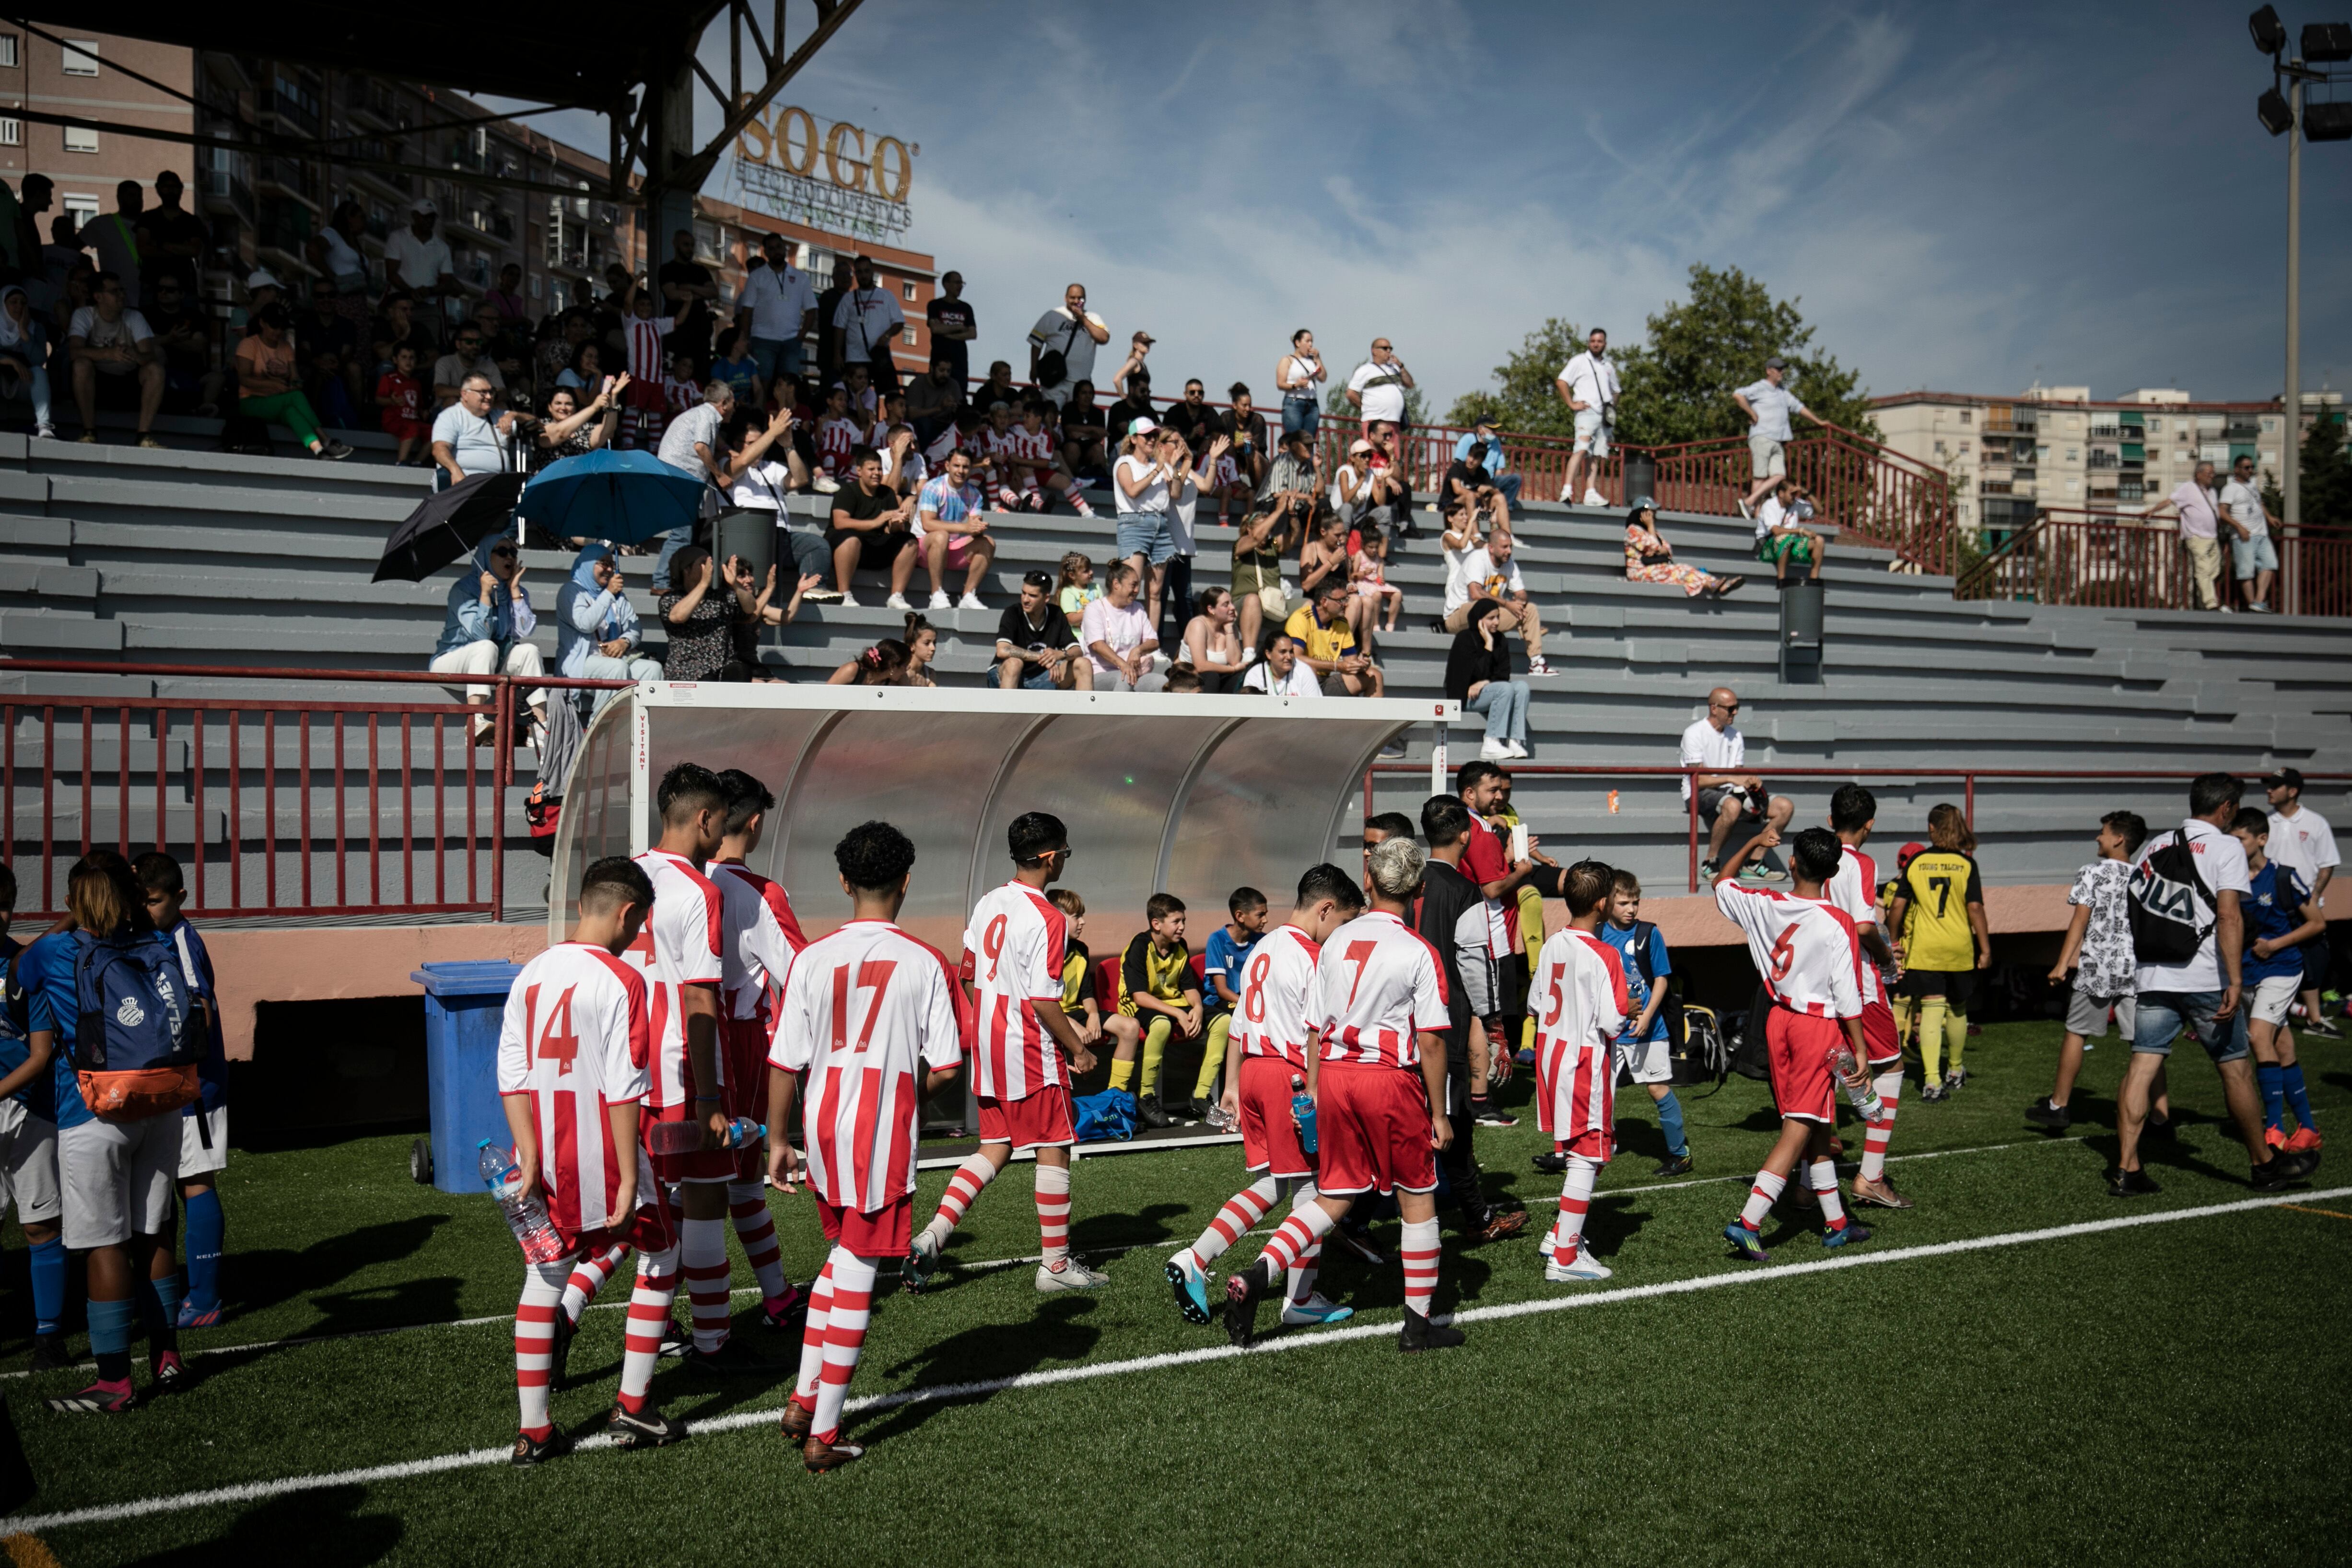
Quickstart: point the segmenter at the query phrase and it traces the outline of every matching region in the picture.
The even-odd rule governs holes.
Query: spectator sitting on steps
[[[628,680],[661,679],[662,664],[643,655],[639,618],[629,601],[613,547],[604,541],[592,541],[580,551],[570,577],[557,595],[558,673],[565,678]],[[595,692],[595,706],[600,710],[614,693],[608,689]]]
[[[1527,650],[1529,678],[1549,678],[1553,674],[1543,656],[1544,628],[1518,566],[1514,563],[1515,538],[1506,528],[1496,527],[1483,544],[1466,552],[1458,575],[1449,579],[1443,628],[1456,634],[1468,623],[1474,603],[1480,598],[1495,600],[1502,609],[1505,626],[1517,630]]]
[[[1055,601],[1053,576],[1039,568],[1024,573],[1018,603],[1007,607],[1001,618],[995,646],[997,684],[1001,689],[1070,689],[1090,691],[1094,686],[1094,668],[1078,645],[1076,632]]]
[[[1525,758],[1530,754],[1526,745],[1529,689],[1525,681],[1512,678],[1508,648],[1503,636],[1505,611],[1494,599],[1482,597],[1468,607],[1465,624],[1455,637],[1448,656],[1445,677],[1445,696],[1485,719],[1486,733],[1480,754],[1483,760],[1495,761]]]
[[[1696,567],[1674,562],[1672,548],[1656,527],[1655,503],[1650,497],[1641,497],[1629,512],[1624,542],[1625,574],[1628,581],[1670,584],[1681,586],[1687,596],[1720,597],[1736,591],[1746,579],[1737,574],[1717,578]]]
[[[1745,738],[1733,721],[1741,707],[1737,694],[1726,687],[1709,692],[1706,715],[1692,722],[1684,731],[1679,752],[1680,765],[1705,770],[1685,779],[1682,797],[1687,801],[1695,786],[1698,793],[1698,817],[1710,825],[1707,853],[1699,868],[1702,880],[1712,882],[1717,874],[1725,839],[1743,815],[1759,819],[1766,829],[1777,833],[1793,816],[1793,803],[1787,796],[1767,795],[1761,776],[1742,771]],[[1782,879],[1786,873],[1765,868],[1759,858],[1742,875],[1769,882]]]
[[[444,628],[427,668],[436,674],[538,678],[545,674],[539,648],[529,640],[538,623],[523,583],[519,542],[503,532],[487,537],[475,551],[470,569],[461,571],[447,597]],[[544,732],[546,695],[543,688],[528,691],[535,736]],[[467,701],[477,708],[488,708],[492,691],[487,684],[469,684],[463,689]],[[489,744],[495,738],[488,716],[475,717],[471,734],[476,744]]]
[[[457,403],[439,412],[432,424],[430,450],[433,459],[446,478],[443,489],[478,474],[502,472],[506,466],[503,438],[514,430],[518,416],[510,411],[500,414],[494,423],[490,417],[493,392],[486,376],[468,376],[461,387]]]
[[[318,416],[297,382],[297,351],[289,330],[290,316],[282,303],[266,306],[257,317],[258,333],[242,340],[236,350],[239,391],[238,411],[247,417],[284,423],[314,457],[337,460],[350,456],[352,447],[321,436]]]
[[[880,456],[869,447],[856,446],[848,454],[851,482],[835,492],[825,542],[832,552],[836,588],[845,605],[855,607],[851,578],[856,569],[887,572],[890,587],[887,606],[903,612],[910,607],[903,597],[921,552],[910,526],[916,505],[882,483]]]
[[[151,430],[165,388],[165,372],[160,351],[144,316],[128,306],[123,279],[112,271],[100,271],[94,277],[92,303],[73,310],[65,335],[73,394],[83,426],[82,444],[97,444],[96,412],[101,403],[116,407],[135,406],[138,412],[138,446],[161,447]]]
[[[1814,516],[1813,507],[1803,488],[1783,479],[1755,511],[1757,558],[1775,565],[1776,583],[1786,584],[1790,561],[1804,563],[1816,576],[1825,562],[1825,545],[1818,533],[1803,525]]]
[[[1383,693],[1384,673],[1366,656],[1357,651],[1357,642],[1346,614],[1353,595],[1344,569],[1328,576],[1314,593],[1311,602],[1292,614],[1285,630],[1299,647],[1303,661],[1321,680],[1327,696],[1380,698]]]

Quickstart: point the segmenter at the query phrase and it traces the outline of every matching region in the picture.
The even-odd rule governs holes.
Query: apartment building
[[[0,174],[16,190],[28,173],[45,175],[55,184],[55,205],[37,221],[47,242],[53,218],[69,212],[79,226],[117,208],[116,187],[121,181],[137,178],[152,195],[155,175],[168,168],[192,185],[194,164],[190,147],[85,128],[31,122],[14,111],[79,112],[112,122],[188,132],[193,112],[189,105],[140,77],[188,93],[192,78],[192,55],[187,49],[71,28],[56,30],[68,40],[64,45],[0,23]]]

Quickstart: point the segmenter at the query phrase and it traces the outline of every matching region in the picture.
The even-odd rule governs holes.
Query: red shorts
[[[723,1074],[722,1104],[730,1118],[747,1118],[764,1124],[766,1121],[769,1037],[760,1018],[720,1018],[719,1045]]]
[[[1604,1041],[1576,1050],[1563,1040],[1547,1041],[1538,1051],[1536,1097],[1539,1128],[1554,1135],[1555,1149],[1606,1163],[1613,1154],[1613,1101],[1617,1064],[1612,1047]]]
[[[404,417],[388,409],[382,416],[382,426],[384,432],[397,440],[425,440],[430,434],[430,426],[423,420]]]
[[[1247,1171],[1284,1177],[1314,1175],[1318,1158],[1304,1152],[1292,1111],[1292,1078],[1304,1076],[1301,1070],[1283,1058],[1245,1054],[1241,1062],[1237,1089],[1241,1131]]]
[[[1436,1175],[1426,1089],[1419,1072],[1333,1062],[1325,1065],[1318,1077],[1318,1190],[1330,1195],[1434,1191]]]
[[[671,1210],[665,1189],[656,1181],[649,1201],[642,1201],[624,1224],[575,1233],[559,1231],[573,1247],[575,1255],[585,1256],[602,1252],[618,1242],[647,1254],[660,1253],[677,1243],[677,1215]]]
[[[910,1250],[912,1199],[909,1194],[877,1211],[859,1211],[834,1205],[820,1197],[814,1200],[824,1237],[864,1258],[903,1258]]]
[[[1837,1019],[1795,1013],[1776,1005],[1768,1011],[1767,1039],[1771,1086],[1780,1116],[1835,1125],[1834,1080],[1830,1056],[1845,1037]]]
[[[1902,1046],[1889,1005],[1883,994],[1879,998],[1865,1005],[1860,1022],[1869,1065],[1876,1067],[1901,1062]]]
[[[649,1154],[656,1175],[661,1183],[697,1182],[730,1183],[745,1179],[741,1173],[743,1155],[740,1150],[699,1150],[684,1154]],[[646,1119],[650,1121],[691,1121],[694,1103],[690,1099]]]
[[[1068,1091],[1057,1084],[1014,1100],[1000,1100],[984,1096],[978,1098],[980,1141],[983,1143],[1010,1142],[1015,1152],[1044,1147],[1070,1147],[1075,1142]]]

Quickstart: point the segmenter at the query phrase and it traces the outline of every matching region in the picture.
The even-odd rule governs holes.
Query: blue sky
[[[1387,333],[1442,411],[1548,315],[1606,325],[1625,342],[1697,261],[1740,267],[1801,303],[1822,343],[1880,394],[1920,386],[1991,393],[2086,382],[2099,397],[2145,385],[2186,387],[2200,398],[2269,398],[2282,388],[2285,148],[2253,120],[2270,69],[2247,39],[2245,5],[1872,6],[1589,5],[1297,0],[1274,5],[953,5],[945,0],[868,0],[783,97],[919,144],[909,242],[967,275],[988,355],[1011,357],[1028,321],[1081,279],[1120,343],[1139,325],[1156,334],[1155,374],[1248,380],[1264,396],[1290,330],[1312,325],[1335,368]],[[2305,149],[2304,383],[2352,382],[2352,142]],[[2352,10],[2283,9],[2291,28]]]

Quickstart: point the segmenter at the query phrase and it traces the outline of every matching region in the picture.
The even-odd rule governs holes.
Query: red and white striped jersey
[[[1563,1142],[1588,1132],[1610,1132],[1607,1085],[1613,1084],[1612,1044],[1632,1012],[1620,956],[1613,947],[1591,933],[1572,928],[1554,934],[1541,945],[1529,994],[1529,1005],[1538,1023],[1538,1125]]]
[[[627,371],[633,380],[657,388],[667,378],[667,357],[662,343],[674,329],[673,319],[661,316],[641,318],[632,315],[625,320]]]
[[[1874,858],[1854,846],[1843,846],[1839,867],[1824,889],[1828,903],[1846,914],[1855,927],[1876,926],[1876,896],[1878,885]],[[1876,964],[1865,957],[1861,963],[1861,996],[1865,1006],[1882,1000],[1882,985]]]
[[[1418,1032],[1443,1034],[1450,1025],[1444,966],[1433,948],[1395,915],[1375,910],[1339,927],[1320,947],[1309,996],[1307,1019],[1323,1039],[1323,1060],[1419,1070]]]
[[[1013,431],[1016,451],[1024,458],[1051,464],[1055,457],[1057,446],[1056,438],[1052,429],[1042,426],[1034,432],[1028,430],[1025,425],[1017,425]],[[1039,469],[1027,470],[1023,489],[1034,490],[1040,486]]]
[[[724,918],[720,890],[685,858],[656,848],[634,858],[655,889],[655,906],[624,958],[641,971],[646,984],[655,1053],[647,1108],[657,1113],[679,1106],[688,1099],[683,993],[687,984],[719,985],[723,980]],[[719,1084],[701,1087],[715,1094]]]
[[[769,1062],[784,1071],[806,1070],[803,1118],[810,1186],[816,1195],[838,1206],[871,1213],[912,1192],[915,1181],[918,1117],[925,1072],[959,1067],[963,1047],[954,985],[945,956],[889,922],[859,919],[802,949],[789,970]]]
[[[782,886],[738,862],[714,862],[709,868],[711,880],[720,889],[725,921],[721,984],[725,1015],[735,1019],[772,1018],[772,1001],[779,993],[792,957],[807,943]]]
[[[700,405],[703,400],[703,389],[691,380],[682,380],[672,376],[663,381],[663,395],[666,412],[674,418]]]
[[[859,440],[859,429],[855,421],[847,418],[826,418],[820,423],[817,433],[817,444],[823,466],[828,474],[838,479],[848,471],[850,452]]]
[[[1010,457],[1026,457],[1031,455],[1025,441],[1025,433],[1016,426],[1002,433],[989,426],[981,433],[990,468],[991,485],[1013,488],[1020,494],[1037,489],[1034,471],[1018,468],[1002,459]]]
[[[975,1072],[973,1093],[999,1100],[1015,1100],[1066,1082],[1060,1051],[1039,1020],[1032,1002],[1058,1007],[1063,992],[1061,974],[1066,950],[1066,921],[1063,911],[1040,892],[1016,879],[984,894],[974,907],[963,937],[963,966],[972,988]]]
[[[1278,1058],[1304,1071],[1316,1032],[1309,1016],[1310,996],[1322,948],[1296,925],[1285,924],[1272,931],[1252,949],[1237,979],[1239,999],[1229,1027],[1245,1055]]]
[[[622,1217],[613,1213],[624,1174],[635,1168],[643,1145],[615,1149],[611,1141],[608,1108],[643,1100],[649,1089],[652,1045],[646,983],[638,971],[593,943],[567,942],[547,949],[525,964],[507,997],[495,1066],[499,1094],[528,1099],[538,1137],[540,1164],[548,1215],[567,1236],[602,1227]],[[637,1191],[650,1199],[650,1175],[643,1175]]]
[[[1775,1001],[1793,1011],[1826,1017],[1859,1017],[1863,1005],[1860,973],[1864,966],[1853,919],[1826,900],[1802,899],[1773,889],[1745,888],[1727,877],[1715,884],[1717,908],[1745,933],[1752,959]]]

